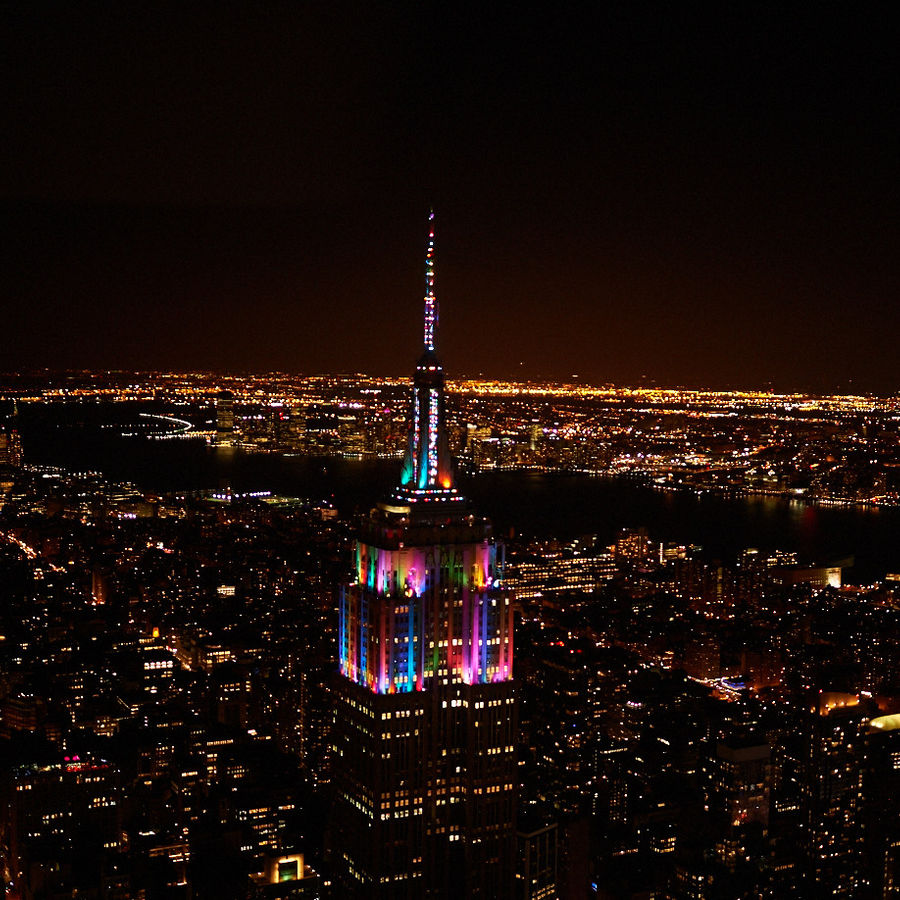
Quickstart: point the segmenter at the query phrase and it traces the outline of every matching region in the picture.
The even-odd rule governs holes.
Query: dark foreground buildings
[[[414,374],[410,439],[397,491],[374,509],[357,537],[355,581],[342,590],[339,611],[339,674],[335,688],[334,781],[336,796],[332,842],[339,896],[375,898],[510,898],[515,864],[516,704],[513,686],[513,614],[510,594],[501,587],[504,548],[492,539],[490,522],[476,514],[455,487],[447,444],[443,371],[435,351],[437,309],[433,289],[433,229],[427,251],[424,352]]]

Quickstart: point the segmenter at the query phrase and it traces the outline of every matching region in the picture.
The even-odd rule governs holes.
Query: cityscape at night
[[[0,881],[9,900],[770,900],[836,897],[886,900],[900,893],[900,417],[897,34],[848,10],[655,10],[597,5],[583,12],[336,3],[91,11],[13,7],[0,13],[5,139],[0,170],[4,315],[0,351]]]

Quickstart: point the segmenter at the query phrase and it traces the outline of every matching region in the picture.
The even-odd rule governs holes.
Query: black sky
[[[418,351],[425,218],[430,204],[436,208],[442,355],[448,372],[527,378],[579,376],[595,381],[894,392],[900,388],[897,359],[900,122],[896,26],[847,5],[823,4],[800,10],[744,4],[685,5],[579,4],[529,14],[517,5],[289,3],[81,10],[23,4],[2,10],[0,204],[3,214],[1,368],[111,367],[404,373]]]

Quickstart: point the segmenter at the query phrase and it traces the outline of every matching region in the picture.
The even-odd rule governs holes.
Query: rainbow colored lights
[[[444,375],[435,353],[438,312],[434,289],[434,231],[432,223],[429,233],[426,255],[426,285],[424,323],[424,338],[425,352],[415,370],[413,388],[413,404],[409,444],[401,472],[401,488],[409,492],[448,490],[453,486],[452,468],[445,434]],[[410,496],[408,502],[417,502],[417,498]],[[433,211],[428,218],[433,224]]]
[[[431,388],[429,392],[428,448],[427,463],[427,481],[418,485],[423,488],[430,484],[436,484],[438,473],[438,445],[439,423],[439,397],[437,389]]]
[[[401,472],[401,487],[381,511],[396,516],[400,535],[409,525],[417,543],[405,547],[395,531],[389,538],[390,550],[363,542],[357,543],[356,580],[341,591],[338,632],[340,672],[346,677],[378,694],[425,690],[429,684],[483,684],[511,680],[513,661],[513,612],[510,593],[502,589],[503,552],[465,512],[464,498],[455,490],[445,426],[444,375],[435,353],[437,307],[434,292],[434,231],[431,225],[426,253],[425,352],[414,372],[410,442]],[[422,538],[422,523],[428,523],[428,538]],[[432,520],[429,505],[437,516]]]
[[[416,547],[387,550],[361,543],[357,546],[357,581],[342,591],[339,614],[339,653],[341,674],[379,694],[422,690],[435,678],[451,683],[481,684],[509,680],[512,676],[513,650],[513,622],[510,595],[499,587],[502,568],[496,545],[486,540],[456,545]]]

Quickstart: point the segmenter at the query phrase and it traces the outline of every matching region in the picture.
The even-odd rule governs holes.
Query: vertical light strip
[[[412,691],[417,681],[416,674],[416,663],[415,620],[414,611],[417,607],[419,603],[413,601],[411,597],[407,605],[407,627],[406,631],[407,643],[406,668],[407,682],[403,690],[408,691]]]
[[[434,214],[432,210],[429,215],[429,235],[426,256],[426,283],[424,337],[424,346],[426,351],[434,351],[435,329],[437,318],[436,300],[434,294],[434,229],[433,224]]]
[[[339,664],[341,673],[347,677],[351,677],[349,669],[349,649],[346,636],[348,611],[347,610],[347,587],[341,589],[339,597],[339,631],[338,638]]]
[[[429,423],[428,446],[428,485],[433,487],[436,483],[438,468],[439,391],[433,388],[429,392]]]
[[[419,459],[421,434],[420,421],[420,409],[419,392],[414,387],[413,433],[412,470],[412,482],[414,487],[422,487],[419,469],[420,464]]]

